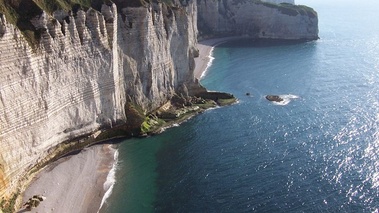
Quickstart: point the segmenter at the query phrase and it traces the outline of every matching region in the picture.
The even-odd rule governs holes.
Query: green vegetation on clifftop
[[[102,4],[111,2],[108,0],[0,0],[0,14],[2,14],[6,17],[7,21],[17,27],[22,33],[24,37],[34,50],[36,48],[40,40],[41,34],[44,29],[36,29],[32,23],[31,24],[31,19],[39,15],[44,11],[51,15],[54,11],[59,10],[76,13],[80,8],[85,10],[91,7],[100,10]]]
[[[32,47],[35,47],[40,37],[40,32],[36,30],[34,26],[31,24],[30,19],[42,13],[42,9],[37,6],[33,1],[29,0],[16,0],[12,1],[8,0],[0,0],[0,13],[6,17],[7,21],[16,26],[22,33]]]
[[[250,1],[256,4],[258,4],[266,6],[266,7],[278,9],[281,13],[292,16],[303,15],[307,15],[312,18],[318,17],[317,16],[317,12],[313,9],[309,7],[302,5],[296,5],[287,3],[283,3],[277,4],[268,2],[264,2],[260,0],[233,0],[233,5],[243,4],[247,2],[245,1]]]
[[[62,10],[75,15],[79,9],[87,11],[90,7],[100,12],[102,4],[110,5],[113,1],[117,6],[118,8],[131,7],[146,7],[152,2],[162,2],[168,5],[172,5],[173,1],[171,0],[97,0],[0,0],[0,18],[2,14],[6,17],[7,21],[17,27],[22,33],[24,37],[33,49],[37,48],[43,29],[36,29],[30,20],[35,17],[42,14],[43,11],[51,15],[55,12],[53,11]]]
[[[281,13],[291,16],[303,15],[307,15],[311,18],[313,18],[317,17],[317,12],[313,9],[309,7],[302,5],[295,5],[287,3],[275,4],[267,2],[263,2],[259,0],[254,0],[255,3],[261,4],[267,7],[274,8],[278,9]]]

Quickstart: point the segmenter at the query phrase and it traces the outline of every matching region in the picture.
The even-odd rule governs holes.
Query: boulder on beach
[[[31,211],[32,208],[34,208],[38,207],[41,201],[46,200],[46,197],[39,195],[35,195],[31,198],[23,205],[26,210]]]
[[[271,101],[280,102],[284,100],[280,97],[281,96],[276,95],[267,95],[266,98],[267,100]]]

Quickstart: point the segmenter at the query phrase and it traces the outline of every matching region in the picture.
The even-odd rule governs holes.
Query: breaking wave
[[[114,185],[116,181],[116,177],[115,176],[117,168],[118,161],[118,157],[119,153],[117,149],[114,152],[114,162],[112,167],[108,174],[107,178],[103,186],[105,191],[106,191],[102,199],[101,204],[98,211],[99,212],[103,205],[110,196],[112,193]]]
[[[209,68],[212,64],[214,59],[216,58],[213,57],[213,53],[214,47],[212,47],[208,56],[209,60],[207,64],[207,66],[203,72],[202,73],[200,77],[201,80],[206,74]]]
[[[283,101],[277,102],[273,101],[272,103],[276,105],[280,105],[283,106],[288,104],[292,101],[291,100],[300,98],[301,97],[291,94],[287,94],[285,95],[279,95],[279,97],[283,99]]]

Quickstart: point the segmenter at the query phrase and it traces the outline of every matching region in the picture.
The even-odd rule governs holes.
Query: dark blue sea
[[[320,40],[303,43],[253,42],[247,40],[225,43],[215,48],[213,54],[214,59],[201,83],[209,89],[233,93],[240,101],[234,105],[210,110],[182,124],[154,137],[127,140],[118,145],[119,159],[115,176],[116,181],[111,195],[104,204],[102,212],[116,213],[121,212],[160,212],[164,213],[177,212],[352,212],[379,212],[379,11],[379,1],[313,1],[309,0],[295,3],[309,5],[317,10],[319,15]],[[267,94],[281,95],[286,102],[275,104],[264,99]]]

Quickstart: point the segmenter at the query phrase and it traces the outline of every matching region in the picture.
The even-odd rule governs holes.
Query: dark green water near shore
[[[117,181],[111,197],[118,197],[118,202],[117,206],[113,205],[108,207],[105,212],[151,212],[153,209],[151,205],[154,202],[157,189],[155,182],[157,175],[155,171],[156,167],[157,167],[156,156],[157,151],[161,148],[162,143],[147,140],[132,139],[123,143],[119,148],[119,165],[116,174],[116,179]],[[105,206],[107,206],[106,202]]]
[[[239,99],[239,103],[231,106],[210,110],[176,127],[169,129],[162,134],[148,138],[127,140],[119,145],[119,159],[113,192],[101,212],[379,212],[379,28],[372,20],[379,20],[379,16],[375,8],[379,8],[379,3],[374,1],[359,3],[349,1],[338,4],[322,1],[306,3],[318,11],[320,18],[320,40],[301,44],[233,42],[215,48],[213,64],[202,82],[208,89],[233,93]],[[268,93],[282,95],[286,102],[274,104],[264,98]],[[252,95],[246,96],[246,91]]]

